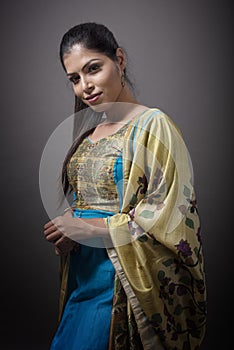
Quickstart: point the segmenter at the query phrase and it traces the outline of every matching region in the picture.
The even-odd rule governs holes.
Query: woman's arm
[[[98,237],[101,238],[106,239],[110,238],[109,231],[104,222],[103,218],[95,218],[87,219],[75,218],[70,215],[64,214],[63,216],[59,216],[51,221],[44,225],[44,233],[46,240],[55,245],[55,251],[57,255],[65,255],[75,248],[78,249],[77,242],[82,242],[82,240],[85,240]]]

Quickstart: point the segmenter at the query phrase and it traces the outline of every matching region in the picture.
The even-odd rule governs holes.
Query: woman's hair
[[[65,67],[63,61],[64,55],[70,53],[74,45],[79,44],[87,49],[96,51],[103,54],[107,56],[114,61],[116,60],[116,51],[119,46],[111,31],[106,27],[104,25],[91,22],[92,23],[84,23],[73,27],[68,31],[64,35],[61,42],[60,47],[60,59],[64,69]]]
[[[119,46],[113,34],[106,26],[92,22],[87,23],[83,23],[75,26],[66,32],[62,38],[60,45],[60,51],[59,51],[61,63],[65,71],[66,71],[64,63],[64,56],[72,51],[72,48],[77,44],[81,45],[85,48],[91,50],[101,53],[109,57],[112,61],[117,62],[116,50]],[[73,134],[75,141],[68,152],[63,164],[62,173],[62,184],[65,196],[70,188],[67,175],[67,166],[72,156],[84,138],[90,134],[100,122],[102,117],[102,113],[96,113],[90,110],[76,95],[75,97],[75,107],[74,112],[76,113],[81,111],[87,109],[86,113],[81,113],[82,115],[74,118],[74,127]],[[124,72],[126,81],[131,88],[133,87],[131,82],[128,77],[125,68]]]

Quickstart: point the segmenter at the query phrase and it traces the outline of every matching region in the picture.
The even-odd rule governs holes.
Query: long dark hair
[[[65,71],[66,71],[64,64],[64,55],[70,53],[74,45],[80,44],[87,49],[94,50],[107,56],[116,63],[117,60],[116,51],[119,46],[113,34],[106,26],[92,22],[87,23],[83,23],[73,27],[64,34],[60,46],[60,51],[59,51],[61,63]],[[92,133],[97,125],[101,122],[103,116],[102,113],[98,113],[93,111],[84,104],[82,100],[75,96],[75,106],[74,110],[75,114],[74,119],[73,137],[74,141],[66,156],[63,164],[61,178],[64,195],[65,195],[72,190],[69,184],[67,173],[67,167],[72,156],[86,136]],[[126,81],[131,88],[134,88],[129,78],[125,68],[124,72]]]

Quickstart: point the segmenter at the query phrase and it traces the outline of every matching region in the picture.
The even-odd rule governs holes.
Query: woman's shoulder
[[[146,107],[145,110],[136,116],[133,121],[133,125],[138,128],[145,129],[145,130],[157,128],[156,129],[162,128],[165,129],[176,129],[181,135],[181,132],[179,128],[171,117],[161,109],[154,107],[156,108],[150,107]]]

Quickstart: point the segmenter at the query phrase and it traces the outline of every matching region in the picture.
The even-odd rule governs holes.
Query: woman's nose
[[[94,86],[91,80],[86,78],[83,78],[82,81],[82,90],[85,92],[91,93],[89,92],[92,91],[94,88]]]

